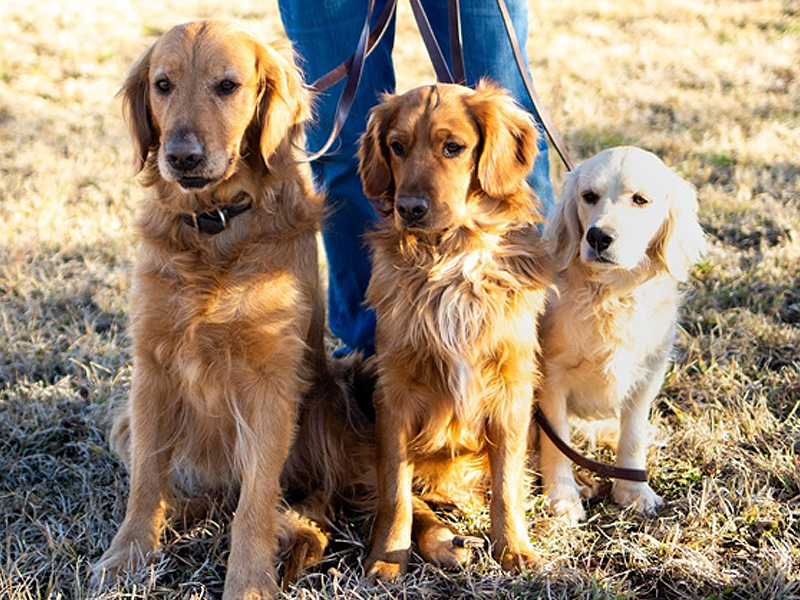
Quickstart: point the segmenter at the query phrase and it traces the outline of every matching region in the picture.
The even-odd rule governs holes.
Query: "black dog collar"
[[[220,206],[211,211],[200,213],[181,214],[181,220],[188,225],[192,226],[197,232],[211,235],[215,235],[225,230],[232,219],[252,208],[252,198],[247,203],[243,204],[236,203]],[[249,196],[243,192],[236,199],[237,201]]]

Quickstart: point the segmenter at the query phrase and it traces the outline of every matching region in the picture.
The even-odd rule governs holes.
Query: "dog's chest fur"
[[[226,461],[234,455],[233,448],[241,422],[244,390],[255,382],[267,379],[278,389],[286,389],[298,376],[303,377],[303,360],[312,307],[306,288],[292,269],[273,267],[270,256],[281,255],[281,245],[265,240],[240,244],[212,260],[211,243],[226,243],[225,239],[200,238],[207,244],[201,248],[180,249],[163,239],[145,236],[141,241],[131,293],[131,325],[135,355],[159,365],[178,418],[175,433],[175,462],[195,466],[184,473],[192,472],[208,485],[236,467]],[[298,262],[317,260],[312,232],[292,239],[282,251],[295,257]],[[197,253],[208,252],[202,261]]]
[[[236,174],[203,197],[184,194],[151,171],[151,189],[142,201],[136,223],[139,244],[131,291],[131,332],[134,368],[133,387],[147,391],[148,399],[162,412],[148,415],[149,420],[170,419],[173,476],[189,489],[226,487],[239,477],[243,463],[236,458],[243,440],[250,438],[261,407],[268,406],[274,422],[293,423],[297,401],[311,379],[310,361],[322,356],[323,313],[318,293],[318,257],[316,241],[323,200],[311,192],[310,175],[287,168],[272,176],[242,161]],[[230,221],[218,235],[206,235],[184,222],[181,213],[208,211],[209,207],[238,197],[242,191],[251,197],[253,206]]]
[[[390,247],[374,244],[376,258],[367,298],[377,312],[377,340],[382,372],[387,375],[386,380],[404,382],[408,389],[402,394],[408,404],[404,409],[417,414],[421,429],[416,444],[422,452],[434,452],[445,447],[478,450],[482,446],[487,415],[498,408],[492,405],[507,374],[503,372],[505,361],[498,359],[513,346],[525,346],[518,358],[528,364],[528,379],[534,371],[533,356],[536,346],[536,319],[544,298],[544,289],[498,263],[493,252],[483,249],[443,256],[427,262],[407,261]]]
[[[253,351],[266,343],[268,338],[302,336],[308,310],[296,279],[289,272],[255,271],[255,265],[233,263],[229,269],[183,271],[179,268],[139,274],[140,284],[157,288],[164,303],[159,307],[143,306],[141,318],[159,321],[161,326],[158,331],[148,330],[157,359],[166,367],[177,366],[183,388],[196,394],[205,389],[204,380],[233,367],[243,355],[248,357],[248,364],[252,364]],[[259,335],[264,335],[264,342],[259,341]]]
[[[605,418],[617,414],[621,406],[669,357],[675,333],[675,321],[679,298],[676,284],[665,275],[661,281],[653,279],[621,294],[614,293],[609,287],[585,282],[579,286],[565,286],[560,291],[560,297],[545,318],[543,348],[549,364],[547,373],[557,377],[567,391],[570,411],[583,418]]]

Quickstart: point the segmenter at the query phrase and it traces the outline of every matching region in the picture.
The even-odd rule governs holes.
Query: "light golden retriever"
[[[277,509],[281,500],[280,477],[292,443],[301,396],[325,369],[323,341],[324,309],[320,296],[316,237],[322,212],[322,199],[313,192],[309,166],[301,161],[303,142],[302,124],[310,114],[309,99],[288,45],[264,45],[234,24],[200,20],[175,27],[159,38],[134,64],[120,92],[144,185],[149,191],[138,210],[137,228],[139,244],[131,292],[130,332],[133,346],[133,379],[129,403],[115,425],[116,446],[130,466],[130,494],[123,523],[95,570],[100,575],[136,565],[158,547],[165,511],[175,480],[192,489],[234,489],[238,499],[231,527],[231,546],[224,592],[225,599],[258,598],[274,595],[278,588],[275,569],[277,537],[285,522]]]
[[[649,411],[663,381],[676,332],[680,295],[677,282],[686,281],[691,266],[699,259],[705,247],[704,236],[697,220],[697,202],[693,189],[651,153],[630,146],[605,150],[570,172],[546,233],[556,261],[558,294],[551,298],[540,330],[545,381],[539,396],[540,407],[564,441],[569,439],[569,414],[589,420],[617,416],[620,424],[616,463],[620,466],[641,469],[645,467]],[[573,522],[586,518],[569,460],[544,435],[540,435],[540,470],[552,513]],[[647,483],[615,480],[612,494],[617,503],[650,513],[663,502]]]
[[[487,479],[491,481],[491,538],[496,556],[506,569],[520,568],[534,560],[523,507],[527,437],[533,387],[537,380],[537,319],[544,306],[550,271],[536,226],[538,204],[525,180],[536,155],[537,131],[529,115],[515,105],[507,93],[484,81],[474,90],[455,85],[433,85],[387,98],[372,110],[360,149],[360,169],[366,195],[378,199],[385,216],[372,236],[373,272],[366,297],[377,313],[378,382],[375,397],[378,470],[378,509],[366,569],[370,575],[389,579],[406,572],[413,532],[424,559],[445,565],[463,564],[469,553],[453,544],[453,533],[438,521],[425,501],[451,503],[482,501]]]

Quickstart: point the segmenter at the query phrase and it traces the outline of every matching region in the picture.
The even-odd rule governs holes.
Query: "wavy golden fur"
[[[617,460],[618,466],[644,469],[647,449],[647,424],[650,407],[663,381],[676,331],[680,295],[678,286],[705,249],[704,236],[697,220],[697,201],[693,189],[654,155],[636,148],[626,147],[606,150],[584,162],[569,174],[546,233],[558,266],[556,280],[559,293],[551,298],[540,330],[545,381],[540,394],[540,407],[564,440],[569,438],[569,414],[588,419],[618,417],[620,424]],[[545,436],[541,436],[540,469],[552,512],[569,521],[582,520],[585,514],[570,463]],[[615,480],[612,493],[617,502],[649,513],[661,504],[661,498],[645,483]]]
[[[292,443],[301,397],[325,367],[323,342],[324,308],[320,296],[316,237],[322,212],[322,198],[314,193],[308,165],[298,161],[303,143],[302,123],[310,115],[309,100],[288,45],[264,45],[235,25],[213,21],[199,21],[177,26],[160,37],[134,64],[120,92],[147,195],[139,207],[136,225],[139,245],[132,286],[130,331],[133,347],[133,379],[129,403],[115,425],[116,445],[130,466],[131,486],[125,518],[111,545],[95,568],[98,574],[134,565],[157,548],[167,501],[176,478],[192,489],[233,489],[238,498],[231,530],[231,547],[224,593],[226,599],[271,597],[277,591],[275,566],[277,537],[285,524],[278,510],[281,499],[280,477]],[[227,221],[227,227],[215,236],[197,230],[182,217],[249,201],[252,207]]]
[[[435,518],[425,501],[452,503],[482,501],[489,479],[492,492],[491,509],[493,550],[506,568],[516,568],[534,559],[522,506],[527,433],[533,387],[537,379],[537,317],[543,308],[549,269],[536,227],[538,204],[525,180],[536,155],[537,132],[531,119],[504,91],[485,81],[474,90],[449,84],[423,87],[399,96],[387,96],[372,112],[360,146],[360,168],[366,194],[377,199],[385,216],[370,239],[374,268],[366,297],[377,313],[378,384],[375,397],[378,456],[378,510],[366,569],[376,577],[393,577],[406,571],[412,532],[425,559],[444,565],[461,564],[468,555],[452,545],[453,533]]]

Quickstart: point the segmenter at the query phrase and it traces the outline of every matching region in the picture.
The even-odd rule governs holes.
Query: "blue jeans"
[[[385,36],[367,59],[353,107],[331,154],[316,161],[313,166],[316,182],[327,190],[328,214],[322,233],[329,271],[328,304],[330,329],[350,348],[360,350],[367,355],[374,353],[375,313],[365,305],[364,297],[370,274],[369,254],[363,234],[370,229],[377,217],[370,203],[364,196],[357,170],[358,141],[365,128],[368,110],[378,102],[381,94],[395,90],[395,77],[391,54],[394,41],[394,25],[392,21]],[[287,33],[300,57],[307,81],[312,82],[348,58],[354,52],[366,14],[368,0],[279,0],[280,13]],[[498,8],[491,0],[461,0],[461,17],[466,84],[473,85],[484,75],[507,89],[522,106],[534,112],[518,70]],[[315,106],[316,120],[308,130],[308,149],[313,151],[321,147],[330,132],[336,105],[345,82],[341,82],[317,97]],[[549,176],[549,156],[544,133],[538,142],[540,151],[528,180],[543,205],[545,216],[553,203],[553,191]],[[421,0],[440,46],[449,64],[447,0]],[[506,0],[526,65],[525,43],[528,33],[527,0]],[[386,0],[376,0],[373,19],[381,13]]]

